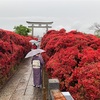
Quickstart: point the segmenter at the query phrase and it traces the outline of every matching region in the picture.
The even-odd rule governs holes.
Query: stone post
[[[48,99],[51,100],[50,91],[50,90],[55,89],[59,89],[59,80],[57,79],[49,79],[48,82]]]

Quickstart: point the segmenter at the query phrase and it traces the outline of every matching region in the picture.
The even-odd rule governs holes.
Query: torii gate
[[[48,30],[48,28],[52,28],[53,27],[48,25],[48,24],[52,24],[54,22],[35,22],[25,21],[29,24],[31,24],[31,26],[27,26],[33,29],[32,30],[32,37],[34,34],[34,28],[46,28],[46,33]]]

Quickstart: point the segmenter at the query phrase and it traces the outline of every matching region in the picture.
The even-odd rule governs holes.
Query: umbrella
[[[45,50],[41,49],[36,49],[32,50],[29,52],[28,53],[25,57],[26,58],[32,57],[33,56],[39,53],[45,52]]]
[[[36,40],[32,40],[28,41],[32,43],[33,42],[39,42]]]
[[[33,46],[35,42],[36,45],[39,45],[39,41],[35,40],[30,40],[29,42],[33,43],[32,44]]]
[[[29,42],[33,43],[37,43],[39,41],[35,40],[30,40]]]

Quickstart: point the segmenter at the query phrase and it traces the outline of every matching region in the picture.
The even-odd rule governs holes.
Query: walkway
[[[2,90],[1,88],[0,95],[0,100],[42,100],[42,90],[41,88],[37,88],[33,87],[32,69],[30,63],[31,58],[27,58],[29,59],[25,59],[22,63],[20,63],[18,70],[11,78],[6,84],[3,88]]]

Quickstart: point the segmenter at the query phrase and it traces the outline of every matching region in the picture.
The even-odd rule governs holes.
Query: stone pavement
[[[16,72],[11,78],[4,86],[0,91],[0,100],[42,100],[42,89],[40,88],[33,87],[33,79],[32,75],[33,76],[31,64],[30,65],[31,58],[26,58],[28,59],[24,59],[20,64],[18,67],[18,70]]]

